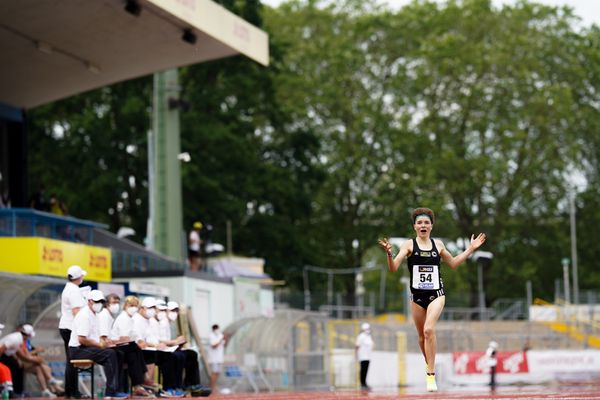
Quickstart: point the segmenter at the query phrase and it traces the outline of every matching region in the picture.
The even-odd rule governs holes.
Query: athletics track
[[[457,389],[432,393],[413,391],[409,392],[376,390],[370,392],[350,391],[314,392],[300,392],[254,393],[222,395],[213,395],[208,398],[217,398],[221,400],[319,400],[397,400],[409,399],[422,400],[434,399],[439,400],[443,399],[448,400],[505,399],[531,400],[538,399],[600,399],[600,385],[594,386],[580,385],[582,386],[554,387],[546,387],[500,388],[493,392],[483,389],[479,390],[467,389],[463,390]]]
[[[430,393],[414,389],[406,390],[374,390],[370,392],[353,391],[349,390],[292,392],[259,393],[214,394],[206,399],[233,400],[414,400],[467,400],[500,399],[530,400],[545,399],[567,400],[580,399],[593,399],[600,400],[600,384],[582,384],[576,385],[549,387],[545,386],[501,387],[494,392],[485,389],[461,388],[454,388],[449,390]],[[48,400],[48,398],[36,398],[40,400]],[[54,400],[62,400],[65,398],[59,397]],[[191,400],[190,396],[183,398]],[[135,397],[131,399],[142,399]],[[193,399],[202,399],[198,397]]]

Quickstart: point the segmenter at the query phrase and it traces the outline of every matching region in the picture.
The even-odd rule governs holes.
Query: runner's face
[[[431,231],[433,226],[429,217],[425,216],[420,216],[418,217],[417,217],[414,224],[414,228],[417,235],[418,236],[422,238],[426,238],[429,237]]]

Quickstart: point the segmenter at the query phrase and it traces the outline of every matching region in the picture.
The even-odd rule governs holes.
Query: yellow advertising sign
[[[87,273],[85,280],[100,282],[108,282],[112,281],[111,260],[111,252],[109,248],[99,247],[51,239],[35,237],[19,238],[8,237],[0,239],[0,271],[19,273],[47,275],[66,278],[68,268],[74,264],[80,265]]]

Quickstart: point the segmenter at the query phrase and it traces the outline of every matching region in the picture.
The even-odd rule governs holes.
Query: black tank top
[[[418,246],[416,239],[413,239],[413,250],[411,255],[407,258],[407,262],[410,275],[410,285],[412,293],[420,293],[426,291],[435,291],[443,289],[443,284],[440,267],[441,258],[433,239],[431,239],[431,250],[421,250]]]

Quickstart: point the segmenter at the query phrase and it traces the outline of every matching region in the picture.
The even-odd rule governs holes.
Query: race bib
[[[413,265],[412,286],[414,289],[425,290],[436,290],[440,289],[439,281],[439,267],[436,265]]]

